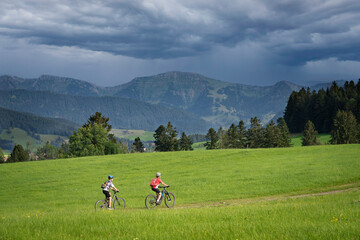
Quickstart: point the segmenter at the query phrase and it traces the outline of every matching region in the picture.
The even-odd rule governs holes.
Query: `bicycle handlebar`
[[[169,186],[160,186],[157,188],[167,188],[171,186]]]

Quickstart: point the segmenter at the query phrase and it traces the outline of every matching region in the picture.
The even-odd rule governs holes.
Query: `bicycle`
[[[157,198],[158,197],[152,194],[148,195],[145,199],[145,204],[148,209],[152,209],[155,208],[162,203],[162,201],[165,197],[165,205],[169,208],[170,208],[174,207],[175,203],[175,197],[173,193],[167,191],[166,188],[170,187],[171,186],[164,187],[166,186],[162,187],[161,186],[158,188],[163,188],[163,190],[161,192],[161,197],[158,204],[156,204]]]
[[[123,198],[119,197],[116,195],[117,191],[113,191],[114,193],[113,197],[112,198],[112,208],[115,209],[121,209],[125,208],[126,204],[125,200]],[[107,210],[109,205],[108,199],[99,199],[95,204],[95,211],[100,210]]]

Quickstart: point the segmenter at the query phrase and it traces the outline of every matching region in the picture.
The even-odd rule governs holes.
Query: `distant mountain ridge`
[[[248,122],[250,118],[256,116],[262,119],[264,124],[275,117],[282,116],[289,96],[293,91],[297,91],[304,87],[284,80],[271,86],[252,86],[235,83],[225,82],[209,78],[199,74],[174,71],[146,77],[138,77],[127,83],[112,87],[100,87],[84,81],[75,79],[44,75],[36,79],[22,79],[17,77],[5,76],[0,76],[0,90],[8,91],[13,90],[22,89],[30,91],[47,91],[63,95],[97,97],[100,99],[106,97],[108,102],[114,101],[118,98],[122,98],[122,103],[130,104],[131,100],[137,101],[136,106],[139,102],[145,102],[148,104],[154,104],[173,109],[172,111],[185,111],[207,122],[200,122],[208,126],[228,126],[232,123],[236,123],[240,120]],[[116,127],[128,126],[132,125],[132,128],[137,129],[151,130],[145,121],[141,127],[142,123],[126,124],[121,124]],[[77,117],[65,117],[72,120]],[[65,97],[60,98],[66,101]],[[129,100],[124,102],[125,98]],[[11,104],[7,107],[11,108]]]
[[[125,129],[141,129],[150,131],[154,131],[160,124],[166,124],[170,120],[179,130],[194,133],[201,133],[207,130],[208,124],[203,120],[189,113],[179,110],[173,109],[125,98],[103,96],[105,97],[89,96],[76,96],[59,94],[50,92],[21,90],[13,90],[11,91],[0,91],[0,107],[11,109],[22,112],[32,113],[39,116],[61,118],[67,119],[81,125],[85,123],[91,115],[98,111],[110,118],[110,123],[114,128]]]

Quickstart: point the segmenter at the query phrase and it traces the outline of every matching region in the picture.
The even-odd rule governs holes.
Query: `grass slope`
[[[358,189],[333,195],[271,201],[263,201],[263,196],[293,195],[328,190],[344,184],[360,187],[360,145],[326,145],[313,147],[276,149],[225,150],[120,155],[9,164],[0,164],[0,239],[62,239],[66,238],[103,239],[115,238],[130,239],[150,239],[157,233],[161,239],[245,239],[292,239],[296,238],[337,239],[356,239],[359,235],[360,197]],[[164,182],[171,185],[170,191],[176,195],[176,209],[167,209],[163,206],[153,211],[144,209],[144,197],[151,193],[148,184],[156,171],[162,171]],[[93,205],[97,199],[103,198],[100,186],[108,174],[113,174],[115,178],[114,182],[127,202],[127,210],[101,213],[94,212]],[[214,203],[227,202],[233,199],[253,199],[233,206],[188,208],[195,205],[210,206]]]
[[[22,145],[25,150],[26,147],[28,142],[31,145],[29,146],[30,150],[34,152],[39,147],[45,145],[47,141],[49,142],[56,141],[59,137],[63,140],[69,139],[63,136],[46,134],[39,134],[40,138],[40,140],[38,140],[29,135],[27,132],[21,129],[17,128],[13,128],[9,130],[3,130],[0,134],[0,139],[4,139],[13,141],[14,143]],[[10,153],[13,149],[5,149],[5,151]]]
[[[151,132],[143,130],[136,130],[118,129],[112,129],[111,132],[112,133],[116,136],[115,137],[127,139],[131,140],[135,140],[136,137],[140,137],[141,141],[154,141],[153,132]]]

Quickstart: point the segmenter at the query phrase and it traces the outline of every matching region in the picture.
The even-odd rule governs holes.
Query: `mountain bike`
[[[173,193],[167,191],[166,188],[170,187],[171,186],[165,187],[161,187],[161,186],[158,188],[163,188],[163,189],[160,194],[161,194],[161,197],[158,204],[156,202],[158,197],[152,194],[148,195],[145,200],[145,204],[148,209],[152,209],[155,208],[162,203],[162,200],[165,199],[165,205],[169,208],[170,208],[174,207],[175,203],[175,197]]]
[[[125,208],[126,204],[125,200],[123,198],[119,197],[116,195],[117,191],[113,191],[114,193],[112,197],[112,208],[115,209],[121,209]],[[95,211],[102,210],[107,210],[109,205],[108,199],[99,199],[95,204]]]

